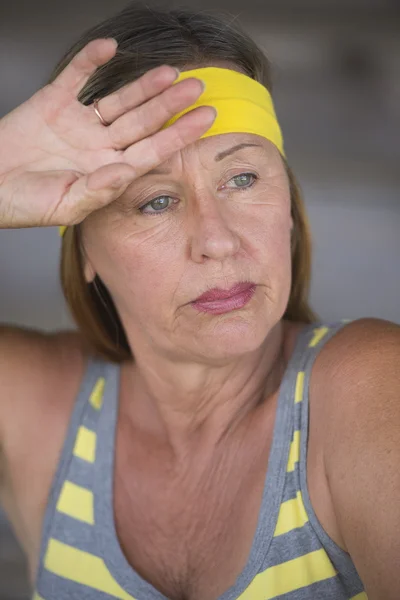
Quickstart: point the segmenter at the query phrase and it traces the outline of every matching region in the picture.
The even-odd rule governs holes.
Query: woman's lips
[[[254,294],[256,287],[254,283],[248,282],[246,283],[239,283],[228,290],[224,290],[216,288],[208,291],[192,302],[192,306],[201,312],[207,312],[213,314],[220,314],[241,308],[247,304]]]

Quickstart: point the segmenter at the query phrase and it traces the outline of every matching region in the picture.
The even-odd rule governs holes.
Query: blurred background
[[[311,303],[321,318],[329,320],[375,316],[400,323],[400,198],[400,5],[397,0],[222,0],[201,0],[201,10],[223,10],[229,19],[238,19],[265,51],[273,64],[275,105],[284,135],[288,158],[301,184],[312,227],[314,250]],[[0,0],[0,117],[27,99],[44,83],[56,61],[84,30],[121,9],[129,3],[125,0],[71,0],[64,2],[50,0],[14,1]],[[49,330],[75,327],[65,308],[58,279],[59,239],[56,228],[1,230],[0,235],[0,321]],[[28,599],[29,594],[22,554],[4,518],[0,512],[0,600]],[[189,0],[176,2],[161,0],[156,4],[200,6]]]

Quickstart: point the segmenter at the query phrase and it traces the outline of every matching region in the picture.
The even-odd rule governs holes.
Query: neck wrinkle
[[[286,333],[284,323],[280,322],[270,333],[262,347],[244,361],[240,359],[223,372],[220,367],[211,372],[204,371],[191,390],[179,385],[179,373],[177,369],[171,378],[160,375],[160,370],[142,369],[137,362],[126,364],[123,382],[123,416],[131,421],[132,431],[139,430],[167,443],[172,449],[174,453],[187,455],[191,449],[198,451],[199,444],[203,447],[214,447],[233,432],[241,423],[254,413],[264,409],[278,392],[286,366],[287,358],[285,350]],[[163,370],[168,373],[167,363]]]

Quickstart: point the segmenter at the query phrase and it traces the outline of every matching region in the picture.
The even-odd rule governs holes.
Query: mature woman
[[[310,268],[310,245],[305,213],[295,181],[286,161],[280,131],[271,101],[268,60],[246,34],[217,17],[185,10],[155,10],[135,4],[86,33],[58,64],[48,84],[0,121],[0,225],[5,228],[61,225],[62,243],[61,272],[63,291],[79,330],[48,333],[2,326],[0,372],[1,500],[28,558],[35,599],[240,600],[308,600],[312,599],[393,600],[400,599],[400,477],[399,326],[376,318],[328,324],[319,321],[307,303]]]

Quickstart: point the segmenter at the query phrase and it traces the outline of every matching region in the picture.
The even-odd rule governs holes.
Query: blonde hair
[[[171,9],[163,8],[151,8],[146,5],[134,2],[120,12],[84,33],[59,62],[53,71],[49,83],[57,77],[77,52],[93,39],[113,36],[118,42],[118,51],[111,61],[96,70],[80,92],[78,99],[84,104],[91,104],[95,98],[101,98],[122,87],[156,66],[167,64],[180,68],[190,65],[204,66],[223,60],[235,64],[246,74],[261,83],[271,92],[270,69],[268,60],[262,51],[237,24],[233,25],[226,17],[186,8]],[[61,283],[66,302],[74,320],[93,352],[110,361],[120,362],[133,357],[119,316],[108,290],[97,275],[92,283],[87,283],[84,276],[83,263],[84,252],[79,225],[67,228],[63,236],[60,266]],[[291,170],[285,161],[286,172],[289,178],[293,227],[291,248],[292,264],[292,279],[289,299],[283,318],[290,321],[315,322],[318,318],[309,305],[308,298],[311,274],[311,241],[309,225],[299,187]]]

